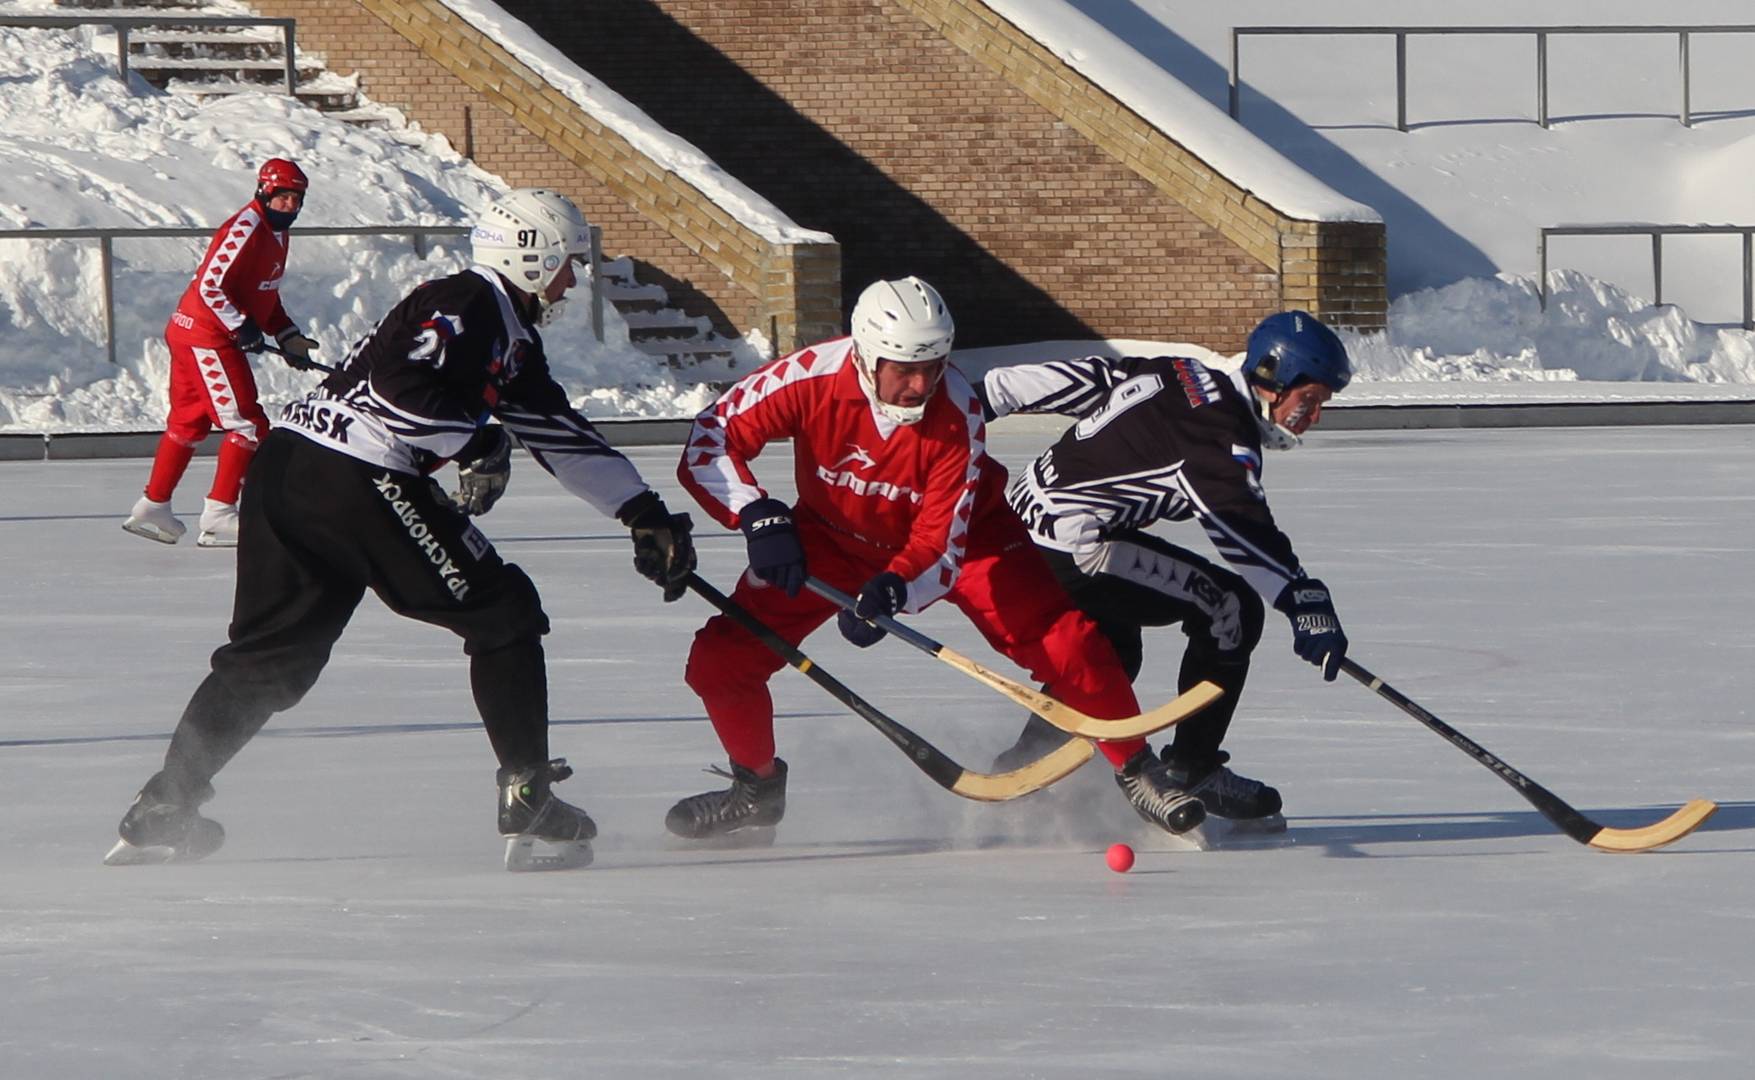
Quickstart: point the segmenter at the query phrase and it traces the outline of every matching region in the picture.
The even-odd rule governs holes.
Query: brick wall
[[[1185,340],[1234,351],[1259,317],[1297,305],[1344,324],[1380,327],[1386,307],[1383,226],[1298,221],[1248,195],[974,0],[617,0],[500,0],[562,52],[806,226],[840,241],[839,259],[775,249],[747,258],[737,239],[714,236],[713,208],[676,213],[674,187],[588,123],[557,116],[555,92],[503,76],[520,65],[469,35],[432,0],[256,0],[264,13],[300,17],[300,40],[342,71],[359,71],[366,94],[400,108],[515,184],[551,184],[573,195],[605,232],[605,251],[633,255],[732,328],[773,326],[780,343],[829,331],[839,316],[808,315],[788,333],[786,297],[846,305],[869,280],[916,272],[942,288],[958,320],[960,344],[969,346],[1066,337],[1112,336]],[[752,265],[725,259],[716,243]]]

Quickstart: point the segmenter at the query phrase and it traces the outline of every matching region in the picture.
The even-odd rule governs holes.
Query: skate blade
[[[175,545],[183,534],[170,532],[144,522],[125,521],[122,525],[123,531],[154,541],[170,545]]]
[[[1175,851],[1208,851],[1218,846],[1218,835],[1223,828],[1211,817],[1181,833],[1157,832],[1154,837],[1162,839],[1164,850]]]
[[[595,856],[589,841],[555,841],[527,835],[506,836],[505,869],[514,872],[535,872],[578,869],[590,866]]]
[[[202,532],[198,537],[196,542],[198,547],[207,548],[234,548],[238,546],[238,542],[236,536],[222,537],[217,534],[209,532]]]
[[[107,853],[103,860],[104,864],[109,866],[152,865],[168,863],[176,860],[177,854],[176,849],[165,845],[136,846],[125,840],[118,840],[114,847]]]
[[[1228,831],[1230,835],[1239,837],[1256,836],[1268,836],[1286,833],[1287,823],[1283,815],[1277,812],[1260,818],[1241,818],[1225,819],[1229,827]]]
[[[676,848],[694,850],[729,850],[770,848],[774,845],[777,834],[776,826],[753,826],[720,835],[700,838],[671,837],[671,845]]]

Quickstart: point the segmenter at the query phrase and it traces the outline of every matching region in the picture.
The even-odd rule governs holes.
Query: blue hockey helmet
[[[1243,371],[1249,381],[1273,391],[1283,391],[1302,381],[1316,381],[1338,392],[1347,386],[1352,376],[1352,368],[1344,345],[1334,331],[1306,311],[1295,310],[1272,315],[1261,321],[1248,338]]]

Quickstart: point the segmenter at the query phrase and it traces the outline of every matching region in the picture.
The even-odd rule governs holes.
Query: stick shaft
[[[1692,831],[1716,809],[1716,805],[1704,800],[1693,800],[1664,820],[1640,829],[1612,829],[1595,822],[1557,796],[1387,684],[1382,679],[1351,659],[1343,659],[1341,669],[1495,773],[1564,833],[1581,843],[1612,851],[1641,851],[1668,844]]]
[[[1065,776],[1091,757],[1091,744],[1077,739],[1033,764],[1007,774],[981,774],[966,769],[919,735],[876,708],[816,664],[809,657],[752,614],[694,573],[687,579],[690,588],[754,636],[793,667],[878,730],[907,755],[912,762],[938,784],[956,794],[983,801],[1001,801],[1027,794]]]

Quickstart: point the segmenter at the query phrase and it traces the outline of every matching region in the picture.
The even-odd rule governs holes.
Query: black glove
[[[320,347],[318,342],[304,335],[294,326],[289,326],[276,335],[276,340],[280,347],[282,359],[295,370],[308,371],[317,369],[320,365],[311,359],[310,354]]]
[[[232,334],[235,345],[243,352],[250,353],[261,351],[264,345],[264,336],[259,326],[250,318],[246,316],[241,324]]]
[[[487,513],[503,494],[509,483],[511,440],[502,426],[495,424],[483,426],[458,455],[458,490],[449,497],[457,509],[466,515],[479,516]]]
[[[1314,578],[1305,578],[1289,582],[1274,602],[1274,606],[1291,620],[1294,637],[1294,649],[1299,657],[1321,668],[1325,680],[1334,681],[1347,652],[1348,642],[1337,617],[1328,591],[1323,582]]]
[[[790,597],[796,596],[802,588],[808,575],[804,552],[794,524],[790,508],[779,500],[764,498],[746,505],[740,513],[741,527],[746,537],[749,566],[758,579],[779,587]]]
[[[852,611],[844,609],[838,614],[838,628],[843,637],[859,648],[870,647],[886,636],[887,631],[866,621],[879,616],[893,617],[906,603],[906,585],[902,578],[894,572],[886,571],[871,578],[859,592]]]
[[[692,520],[688,514],[670,514],[656,492],[648,491],[630,500],[618,512],[618,518],[631,529],[634,548],[634,564],[637,572],[662,587],[664,602],[673,602],[686,591],[688,578],[698,566],[692,543]]]

